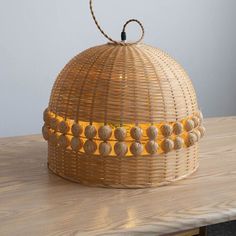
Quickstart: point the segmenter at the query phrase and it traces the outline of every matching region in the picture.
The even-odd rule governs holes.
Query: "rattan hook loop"
[[[113,39],[107,34],[105,32],[101,27],[98,22],[94,12],[93,9],[93,0],[90,0],[89,3],[90,7],[90,11],[94,21],[96,25],[99,30],[107,39],[113,43],[123,45],[127,45],[127,44],[131,45],[133,44],[137,44],[143,40],[145,32],[144,27],[140,21],[136,19],[131,19],[126,22],[123,27],[123,29],[121,35],[122,41],[117,41]],[[136,41],[132,43],[127,43],[125,42],[126,38],[126,32],[125,30],[127,25],[132,22],[134,22],[138,23],[141,28],[142,32],[141,37]]]

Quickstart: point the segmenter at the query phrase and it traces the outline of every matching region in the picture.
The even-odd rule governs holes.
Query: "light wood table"
[[[147,236],[161,235],[196,228],[203,226],[236,219],[236,116],[226,118],[214,118],[206,120],[207,135],[202,141],[200,155],[201,161],[199,170],[187,179],[175,183],[171,185],[153,189],[129,190],[85,187],[75,183],[69,182],[54,175],[47,170],[47,146],[40,135],[0,139],[0,235],[34,236],[41,235],[77,235],[81,236],[94,235],[143,235]]]

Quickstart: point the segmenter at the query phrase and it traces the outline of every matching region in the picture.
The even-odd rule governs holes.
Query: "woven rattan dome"
[[[125,46],[113,44],[107,44],[91,48],[83,52],[71,60],[61,72],[54,86],[49,105],[49,109],[60,116],[74,120],[119,124],[126,123],[157,123],[165,121],[171,122],[195,115],[198,110],[196,96],[191,82],[188,76],[178,63],[165,53],[158,49],[142,44]]]
[[[198,107],[196,96],[193,86],[186,72],[174,59],[159,49],[138,42],[134,43],[117,42],[104,35],[112,42],[88,49],[73,58],[60,73],[53,87],[48,108],[44,112],[43,136],[48,142],[48,162],[50,170],[63,177],[78,182],[92,185],[135,188],[142,187],[160,186],[185,177],[194,172],[198,166],[198,141],[203,135],[205,130],[202,126],[202,115]],[[131,20],[139,23],[143,27],[139,21]],[[92,0],[90,4],[92,10]],[[96,23],[96,19],[92,11]]]

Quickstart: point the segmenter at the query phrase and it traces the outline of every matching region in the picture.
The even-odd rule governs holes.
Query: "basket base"
[[[168,185],[175,182],[186,178],[191,175],[198,170],[199,166],[199,165],[190,173],[184,176],[182,176],[171,181],[162,182],[162,183],[153,184],[147,185],[149,184],[143,185],[139,185],[141,186],[135,185],[128,185],[114,184],[104,185],[106,184],[93,183],[81,180],[76,180],[67,176],[60,175],[50,168],[49,164],[48,166],[48,169],[56,175],[66,180],[68,180],[72,182],[80,184],[91,187],[98,187],[107,188],[126,189],[137,189],[148,188],[152,188],[164,186]]]
[[[155,156],[115,158],[111,157],[105,158],[103,157],[89,156],[70,150],[66,150],[49,143],[48,148],[48,168],[55,174],[65,179],[85,185],[89,186],[113,188],[133,188],[131,189],[144,188],[157,187],[169,184],[187,177],[196,171],[199,167],[198,152],[198,144],[188,148],[177,151],[173,151],[167,154]]]

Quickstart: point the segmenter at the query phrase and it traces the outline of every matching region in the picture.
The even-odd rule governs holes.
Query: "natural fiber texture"
[[[66,119],[95,122],[120,124],[127,123],[147,123],[172,122],[183,119],[190,116],[194,116],[198,111],[195,91],[188,76],[181,66],[165,53],[158,49],[142,44],[124,46],[112,44],[107,44],[95,47],[88,49],[71,60],[61,72],[53,88],[49,106],[49,110]]]
[[[202,122],[203,118],[198,106],[195,91],[187,74],[181,66],[168,55],[159,49],[139,43],[144,37],[144,27],[138,20],[132,19],[126,22],[123,28],[122,39],[126,39],[125,30],[127,25],[131,22],[135,22],[139,24],[142,30],[142,36],[137,42],[131,43],[115,41],[104,32],[95,17],[92,5],[92,0],[90,0],[90,8],[92,16],[98,28],[105,37],[112,42],[107,44],[90,48],[73,58],[60,73],[53,87],[48,108],[44,111],[44,119],[45,123],[42,130],[44,138],[48,141],[48,166],[55,173],[70,180],[90,185],[131,188],[159,186],[184,178],[195,171],[198,166],[198,142],[205,132]]]
[[[158,157],[149,156],[141,157],[133,157],[127,158],[123,157],[109,158],[104,158],[99,156],[83,155],[69,150],[65,150],[56,145],[49,144],[49,168],[55,173],[67,179],[84,184],[94,186],[112,187],[119,188],[141,188],[162,186],[183,178],[194,172],[198,166],[198,144],[195,145],[187,149],[183,149],[179,151],[174,151],[167,155],[163,155]]]
[[[202,115],[199,111],[193,86],[188,76],[179,64],[165,53],[158,49],[142,44],[127,45],[107,44],[88,49],[71,60],[60,73],[54,85],[52,92],[48,109],[44,113],[45,125],[43,129],[44,137],[49,143],[49,168],[59,175],[75,181],[92,185],[120,187],[146,187],[163,185],[184,177],[195,171],[198,166],[198,147],[197,143],[204,134],[204,129],[202,125]]]

